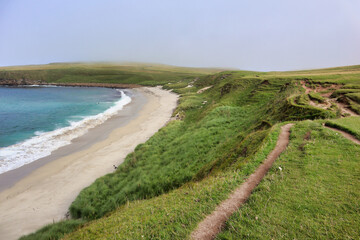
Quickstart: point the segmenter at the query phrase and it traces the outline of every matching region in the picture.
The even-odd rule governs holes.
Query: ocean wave
[[[45,132],[37,131],[33,137],[23,142],[0,149],[0,174],[20,167],[39,159],[50,155],[55,150],[66,145],[70,144],[72,140],[85,134],[90,129],[105,122],[107,120],[119,112],[127,104],[131,102],[131,98],[122,91],[118,90],[121,94],[121,99],[114,103],[116,104],[105,111],[99,114],[92,116],[88,116],[79,121],[70,121],[70,126],[65,127],[54,130],[55,131]]]

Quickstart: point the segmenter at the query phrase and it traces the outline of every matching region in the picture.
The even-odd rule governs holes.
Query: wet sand
[[[131,97],[132,101],[128,104],[116,115],[107,120],[105,123],[100,125],[95,128],[89,130],[89,132],[73,140],[71,144],[60,148],[51,153],[51,155],[40,159],[34,162],[25,165],[19,168],[0,174],[0,192],[1,192],[10,187],[29,174],[40,167],[54,160],[87,148],[95,143],[105,139],[108,137],[112,130],[127,124],[133,119],[138,116],[139,112],[146,103],[148,98],[140,91],[135,89],[133,90],[124,90],[125,94]]]
[[[9,172],[0,175],[0,239],[16,239],[22,235],[30,233],[47,224],[63,219],[71,203],[82,189],[90,184],[97,178],[114,171],[113,165],[120,165],[125,157],[139,144],[144,142],[162,127],[170,118],[177,101],[177,95],[158,88],[137,88],[130,91],[133,101],[125,107],[120,113],[103,124],[91,130],[83,136],[73,141],[73,143],[57,150],[47,157]]]

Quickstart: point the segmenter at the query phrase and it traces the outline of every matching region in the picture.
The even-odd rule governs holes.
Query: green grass
[[[244,163],[241,168],[234,167],[210,176],[200,181],[189,183],[178,189],[149,200],[132,201],[122,206],[109,216],[92,222],[80,230],[66,237],[65,239],[173,239],[187,239],[199,221],[203,219],[204,215],[211,213],[218,204],[225,199],[231,191],[244,181],[245,177],[251,174],[255,169],[266,157],[275,146],[279,132],[280,126],[275,126],[264,140],[255,141],[259,148],[256,154],[252,154],[246,159],[240,157],[234,160],[237,164]],[[250,146],[252,144],[246,144],[242,147]]]
[[[359,202],[360,196],[360,147],[333,131],[323,128],[320,124],[307,121],[295,125],[292,130],[290,144],[285,153],[281,155],[265,178],[255,190],[246,204],[235,213],[226,224],[224,231],[219,234],[217,239],[358,239],[360,235],[359,227],[360,223],[360,206]],[[310,131],[310,139],[304,138]]]
[[[331,96],[332,97],[338,97],[345,94],[354,93],[359,93],[360,91],[360,89],[337,89],[339,90],[335,90]]]
[[[174,121],[163,128],[145,143],[137,146],[134,152],[128,155],[124,162],[116,172],[97,179],[92,185],[82,191],[70,207],[73,218],[81,218],[86,221],[85,226],[65,238],[74,239],[186,239],[199,222],[252,172],[274,147],[279,130],[279,123],[290,120],[333,118],[339,116],[335,108],[326,110],[309,105],[309,98],[319,102],[323,100],[318,94],[306,95],[299,84],[300,80],[306,80],[313,85],[346,84],[347,89],[355,89],[359,84],[360,66],[292,72],[272,72],[230,71],[221,72],[217,69],[192,69],[159,65],[79,64],[51,64],[44,66],[32,66],[16,68],[0,68],[0,79],[17,78],[43,79],[56,82],[93,82],[128,83],[146,85],[162,85],[166,89],[171,89],[180,95],[179,104],[173,115],[180,115],[181,120]],[[281,166],[288,164],[283,172],[273,169],[265,188],[258,188],[257,193],[268,194],[269,182],[276,181],[275,187],[281,183],[277,176],[283,176],[286,172],[297,183],[303,181],[305,164],[314,165],[312,156],[320,159],[319,164],[324,164],[324,149],[331,141],[337,146],[338,142],[331,136],[340,137],[321,129],[320,124],[306,122],[297,124],[291,140],[289,155],[293,161],[283,161]],[[49,226],[36,233],[33,237],[49,234],[51,240],[60,238],[55,233],[67,234],[72,231],[62,227],[64,223],[60,222]],[[314,221],[312,215],[294,208],[290,216],[294,219]],[[279,228],[274,236],[300,236],[304,231]],[[326,183],[333,179],[333,169],[326,168],[320,174]],[[241,229],[252,236],[260,236],[250,223]],[[229,229],[219,237],[237,239],[241,236]],[[348,144],[339,145],[342,150],[333,154],[343,154],[346,159],[354,154],[345,151]],[[303,141],[302,137],[307,128],[311,130],[311,141]],[[266,204],[255,197],[255,209],[263,209]],[[354,123],[340,123],[354,130],[359,129]],[[330,218],[332,225],[342,223],[340,218]],[[214,86],[201,94],[195,93],[200,89],[209,86]],[[284,200],[284,207],[291,203],[290,194]],[[283,188],[298,188],[287,181]],[[324,236],[339,236],[325,234],[317,222],[316,226]],[[298,199],[297,204],[307,204],[306,199]],[[320,235],[310,229],[309,233],[316,238]],[[340,214],[349,214],[346,208]],[[234,220],[234,226],[242,225]],[[353,90],[343,94],[353,94]],[[317,168],[311,174],[316,175]],[[263,228],[256,223],[255,227]],[[325,199],[320,196],[326,206]],[[306,150],[314,147],[311,152]],[[191,83],[193,87],[186,87]]]
[[[348,104],[349,108],[355,112],[355,113],[360,114],[360,89],[354,89],[341,89],[334,91],[334,93],[330,96],[333,97],[338,97],[338,101],[339,100]]]
[[[320,103],[323,103],[325,100],[324,96],[323,98],[319,93],[314,92],[310,92],[308,95],[310,99],[316,101]]]
[[[287,101],[288,105],[287,108],[286,113],[288,116],[288,120],[293,120],[312,119],[336,118],[339,115],[335,109],[327,110],[315,107],[312,106],[308,104],[309,102],[308,95],[306,94],[302,94],[298,95],[294,95],[288,98]]]
[[[319,83],[320,84],[337,84],[349,86],[348,88],[359,88],[360,84],[360,65],[355,65],[353,66],[340,67],[332,68],[319,69],[309,70],[293,71],[279,72],[273,72],[263,73],[257,74],[261,77],[265,76],[268,78],[289,78],[301,80],[309,80],[315,84]]]
[[[169,83],[177,83],[183,81],[183,85],[187,85],[187,82],[191,81],[195,78],[204,75],[221,71],[220,69],[192,68],[187,68],[171,66],[151,64],[131,64],[121,63],[123,64],[109,63],[72,63],[70,64],[55,64],[28,66],[12,67],[4,67],[0,68],[0,80],[14,79],[39,80],[46,82],[55,83],[114,83],[137,84],[152,86],[159,85],[163,85]]]
[[[348,100],[349,104],[349,108],[359,115],[360,115],[360,104],[357,103],[351,100]]]
[[[356,93],[350,93],[346,94],[346,96],[358,104],[360,104],[360,92]]]
[[[309,95],[305,94],[302,94],[298,96],[296,100],[296,103],[299,105],[303,105],[305,106],[309,104]]]
[[[360,89],[360,83],[359,85],[357,84],[346,84],[344,87],[344,88],[349,89]]]
[[[224,94],[222,84],[208,91],[207,95],[190,95],[181,99],[177,111],[185,112],[185,120],[172,122],[158,132],[147,142],[138,146],[133,153],[127,156],[124,162],[115,173],[109,174],[97,180],[90,186],[82,191],[70,207],[71,217],[93,219],[98,218],[113,210],[129,201],[154,197],[179,187],[192,180],[195,175],[199,178],[198,172],[215,162],[223,158],[223,153],[235,148],[246,136],[251,133],[266,115],[271,118],[271,114],[266,114],[268,102],[273,100],[278,96],[267,92],[267,88],[259,88],[258,83],[248,82],[243,82],[244,89],[235,89]],[[239,98],[251,94],[252,102],[237,102],[235,98]],[[217,101],[207,105],[202,104],[203,99],[217,99]]]
[[[65,220],[67,221],[62,221],[55,224],[50,224],[40,229],[36,232],[20,238],[19,240],[48,240],[59,239],[63,238],[66,233],[69,233],[74,231],[81,227],[86,222],[82,220]]]
[[[349,117],[333,120],[329,120],[325,122],[326,125],[332,127],[339,128],[337,129],[343,130],[353,135],[359,139],[360,141],[360,117],[352,116],[354,117]]]

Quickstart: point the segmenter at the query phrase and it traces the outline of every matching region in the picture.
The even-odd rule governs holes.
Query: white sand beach
[[[134,114],[133,118],[125,124],[117,124],[114,120],[109,126],[111,130],[104,139],[94,139],[89,131],[87,138],[91,140],[80,148],[73,149],[67,154],[61,151],[50,160],[41,166],[34,169],[24,177],[18,179],[14,185],[0,192],[0,239],[10,240],[35,231],[46,224],[63,219],[70,205],[81,190],[89,185],[97,178],[114,171],[113,165],[120,165],[125,157],[134,150],[137,145],[144,142],[168,122],[179,98],[176,94],[157,88],[142,87],[133,90],[145,96],[146,101],[138,112]],[[124,106],[125,110],[132,106]]]

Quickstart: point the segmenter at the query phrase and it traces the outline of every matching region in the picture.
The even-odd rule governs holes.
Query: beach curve
[[[91,184],[95,179],[113,171],[113,163],[121,164],[127,154],[131,153],[137,145],[144,142],[168,122],[175,107],[177,102],[178,96],[173,93],[157,88],[142,87],[135,89],[146,96],[147,101],[135,118],[125,125],[113,130],[106,139],[95,143],[89,147],[73,153],[67,156],[61,157],[38,168],[9,188],[0,193],[0,239],[15,239],[25,234],[31,233],[46,224],[63,219],[71,203],[82,189]]]

